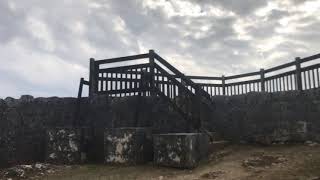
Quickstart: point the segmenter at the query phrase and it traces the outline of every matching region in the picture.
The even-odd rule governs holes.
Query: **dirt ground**
[[[43,176],[39,179],[56,180],[60,179],[65,180],[73,179],[82,180],[90,179],[97,180],[120,180],[124,179],[155,180],[170,180],[174,179],[183,180],[204,180],[208,179],[223,180],[275,180],[320,180],[320,145],[301,144],[299,145],[284,145],[262,146],[235,145],[229,146],[222,150],[213,154],[208,163],[203,163],[195,169],[191,170],[182,170],[173,168],[157,167],[151,163],[147,165],[137,166],[129,166],[125,167],[121,166],[99,165],[89,165],[73,166],[60,171]]]

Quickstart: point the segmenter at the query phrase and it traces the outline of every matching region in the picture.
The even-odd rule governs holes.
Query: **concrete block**
[[[194,168],[198,165],[201,160],[207,159],[208,155],[208,149],[209,139],[207,135],[200,133],[171,133],[167,134],[159,134],[153,136],[154,150],[154,160],[155,164],[163,166],[175,167],[180,168]]]
[[[121,128],[111,128],[105,129],[104,136],[104,149],[105,163],[118,164],[140,164],[152,160],[152,138],[150,130],[148,128],[126,127]]]
[[[48,129],[46,132],[47,136],[46,141],[46,162],[50,163],[59,164],[73,164],[80,163],[81,161],[80,140],[80,130],[75,128],[51,128],[53,129]]]

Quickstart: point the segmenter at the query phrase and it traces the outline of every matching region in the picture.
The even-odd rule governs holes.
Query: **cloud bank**
[[[23,94],[31,94],[35,96],[76,96],[80,77],[88,77],[89,58],[103,59],[140,53],[146,53],[149,49],[153,49],[186,74],[191,75],[203,75],[220,76],[248,72],[270,67],[293,60],[297,56],[303,57],[318,53],[320,48],[320,0],[247,0],[243,1],[235,0],[124,0],[67,0],[63,1],[35,0],[22,1],[18,0],[0,0],[0,93],[0,97],[11,96],[17,97]]]

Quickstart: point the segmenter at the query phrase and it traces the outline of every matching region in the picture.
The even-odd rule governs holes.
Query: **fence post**
[[[150,71],[150,92],[151,96],[154,96],[155,94],[154,90],[155,86],[154,88],[155,85],[154,80],[155,82],[155,77],[154,72],[155,74],[155,69],[154,54],[155,54],[154,50],[149,50],[149,55]]]
[[[222,91],[223,95],[226,95],[225,90],[225,77],[226,76],[222,75]]]
[[[83,88],[84,78],[81,78],[80,81],[79,87],[77,100],[76,103],[77,101],[76,107],[75,114],[73,122],[73,127],[79,127],[81,124],[79,116],[80,118],[80,107],[82,92]]]
[[[90,65],[89,82],[89,97],[95,94],[96,94],[97,88],[97,67],[95,63],[95,59],[94,58],[90,58]]]
[[[265,72],[263,68],[260,69],[260,73],[261,87],[261,92],[265,92]]]
[[[81,98],[82,94],[83,86],[84,78],[81,78],[80,81],[78,93],[78,98]]]
[[[302,85],[301,70],[301,66],[300,57],[296,57],[295,59],[296,71],[296,86],[297,90],[302,91]]]

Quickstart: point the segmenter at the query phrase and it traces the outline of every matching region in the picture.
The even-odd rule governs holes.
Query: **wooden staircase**
[[[152,50],[150,50],[149,53],[117,58],[100,60],[90,59],[90,74],[89,81],[85,81],[82,77],[80,83],[78,97],[80,101],[83,85],[89,85],[89,97],[102,94],[114,97],[135,96],[158,96],[166,101],[188,122],[190,131],[195,132],[205,132],[209,135],[208,131],[203,127],[200,112],[200,107],[205,104],[210,110],[214,108],[210,95],[188,77],[170,64],[163,58]],[[147,62],[134,63],[133,65],[116,65],[120,63],[127,64],[130,62],[134,62],[145,59]],[[113,65],[113,67],[101,68],[102,65]],[[180,102],[188,102],[186,104]]]

